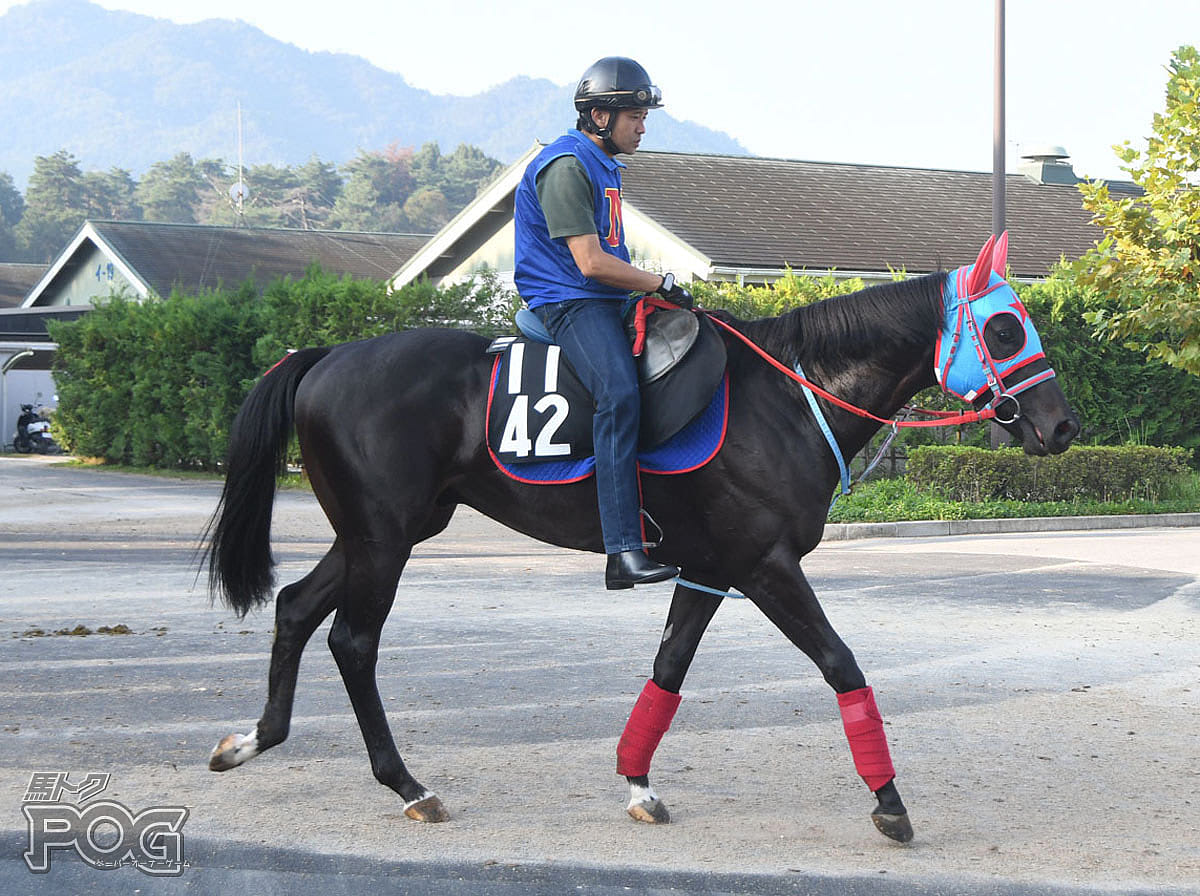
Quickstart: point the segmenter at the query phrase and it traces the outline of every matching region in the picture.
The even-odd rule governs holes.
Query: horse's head
[[[1038,456],[1064,452],[1080,430],[1077,418],[1067,402],[1042,349],[1040,338],[1022,303],[1005,279],[1008,238],[1007,231],[998,239],[990,237],[974,265],[961,267],[948,273],[944,293],[945,316],[935,352],[935,373],[942,388],[979,408],[993,411],[995,421],[1021,442],[1026,453]]]

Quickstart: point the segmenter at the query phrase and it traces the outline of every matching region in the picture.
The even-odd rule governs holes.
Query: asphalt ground
[[[606,593],[599,558],[543,546],[463,510],[447,532],[416,550],[384,634],[378,677],[397,741],[412,771],[448,804],[451,822],[428,826],[406,820],[397,797],[374,781],[352,712],[320,630],[305,654],[290,740],[230,773],[208,772],[207,755],[220,736],[252,730],[264,698],[272,622],[270,611],[241,620],[209,603],[193,561],[197,538],[220,490],[218,484],[57,467],[37,458],[0,456],[0,799],[0,893],[260,892],[509,894],[526,893],[991,894],[1200,894],[1200,699],[1200,530],[1186,527],[854,539],[824,543],[804,564],[811,581],[876,690],[917,838],[904,847],[880,838],[867,818],[873,800],[853,771],[832,695],[813,667],[745,600],[728,600],[715,619],[684,686],[682,709],[656,755],[652,781],[674,816],[671,826],[639,826],[625,816],[626,787],[614,773],[615,742],[652,663],[669,599],[669,585]],[[103,795],[136,813],[155,806],[187,807],[182,874],[163,880],[127,867],[98,871],[67,850],[55,851],[47,874],[32,874],[24,861],[31,828],[22,812],[34,775],[68,773],[76,783],[89,771],[111,775]],[[310,494],[289,491],[278,498],[274,536],[282,583],[302,576],[324,552],[330,533]]]

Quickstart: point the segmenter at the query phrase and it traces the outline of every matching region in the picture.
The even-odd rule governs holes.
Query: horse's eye
[[[985,339],[991,356],[999,362],[1017,355],[1024,346],[1026,339],[1025,329],[1015,315],[1006,312],[996,315],[989,320],[985,329]]]

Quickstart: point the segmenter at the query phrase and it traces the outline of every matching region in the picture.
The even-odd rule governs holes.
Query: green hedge
[[[970,447],[944,446],[923,446],[912,449],[907,460],[906,478],[918,488],[934,490],[951,500],[970,502],[1009,500],[1038,502],[1085,500],[1109,501],[1136,498],[1156,500],[1163,490],[1188,470],[1189,452],[1183,448],[1146,446],[1101,447],[1077,446],[1060,455],[1040,458],[1030,457],[1018,449],[987,450]]]
[[[383,281],[359,280],[326,273],[314,265],[302,279],[285,278],[274,281],[261,293],[251,281],[236,289],[216,289],[200,295],[179,294],[139,301],[117,295],[96,301],[95,309],[77,320],[49,323],[50,336],[58,343],[54,371],[59,403],[55,418],[56,431],[73,453],[127,465],[180,469],[217,470],[224,461],[230,422],[255,380],[290,348],[336,343],[417,326],[454,326],[493,333],[510,329],[512,298],[493,275],[485,275],[443,290],[421,281],[391,292]]]

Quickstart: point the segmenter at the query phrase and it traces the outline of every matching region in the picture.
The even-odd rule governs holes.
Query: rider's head
[[[661,90],[653,85],[644,68],[632,58],[614,56],[602,58],[589,67],[582,77],[575,92],[574,102],[579,114],[578,129],[599,138],[609,155],[635,152],[643,129],[640,123],[646,112],[636,112],[661,107]],[[635,123],[623,110],[634,110],[636,117]]]

